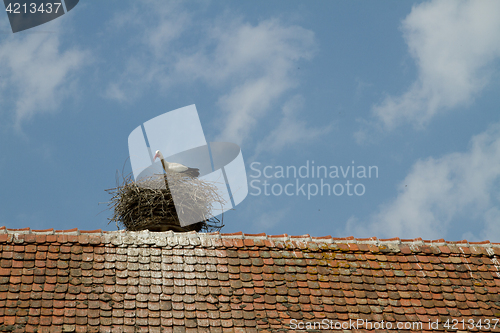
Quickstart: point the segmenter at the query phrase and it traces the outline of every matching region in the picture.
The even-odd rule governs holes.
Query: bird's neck
[[[169,167],[169,163],[162,158],[161,161],[162,164],[165,171],[167,171]]]

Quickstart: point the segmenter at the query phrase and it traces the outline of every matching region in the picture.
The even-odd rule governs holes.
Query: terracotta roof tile
[[[294,323],[319,322],[325,318],[338,325],[356,319],[374,322],[423,322],[422,332],[437,331],[425,325],[430,321],[441,320],[439,330],[444,331],[442,324],[448,319],[473,320],[500,317],[500,245],[486,241],[480,242],[410,239],[344,238],[255,234],[184,233],[116,232],[69,230],[53,230],[7,229],[3,226],[0,230],[0,331],[29,332],[138,332],[277,332],[289,330]],[[357,331],[371,331],[364,326]]]

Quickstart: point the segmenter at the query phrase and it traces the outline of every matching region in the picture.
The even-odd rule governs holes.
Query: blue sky
[[[129,173],[127,138],[132,130],[147,120],[171,110],[195,103],[208,141],[228,141],[241,145],[250,184],[248,198],[224,216],[224,232],[257,233],[345,237],[416,238],[500,242],[500,125],[498,107],[500,103],[500,2],[491,1],[434,1],[414,2],[384,1],[369,2],[353,1],[119,1],[83,1],[65,16],[38,27],[12,35],[6,14],[0,22],[0,173],[2,177],[0,219],[7,228],[116,230],[105,203],[111,198],[104,190],[116,186],[116,171]],[[376,165],[379,177],[299,178],[266,178],[253,169],[279,170],[279,166],[299,168],[314,161],[314,166],[367,168]],[[312,190],[322,182],[345,189],[343,195],[327,194],[308,197],[295,189],[297,182]],[[276,193],[256,195],[266,181],[274,188]],[[356,186],[360,195],[347,195],[347,181]],[[275,195],[289,183],[289,195]]]

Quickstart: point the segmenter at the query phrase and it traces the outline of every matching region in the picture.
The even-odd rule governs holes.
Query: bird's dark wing
[[[192,177],[198,177],[200,173],[198,168],[189,168],[185,171],[181,172],[182,174],[186,174]]]

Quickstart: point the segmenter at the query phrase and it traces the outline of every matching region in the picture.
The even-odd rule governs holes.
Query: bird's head
[[[162,153],[158,150],[157,150],[154,157],[153,161],[155,161],[157,157],[158,158],[161,160],[163,159],[163,157]]]

